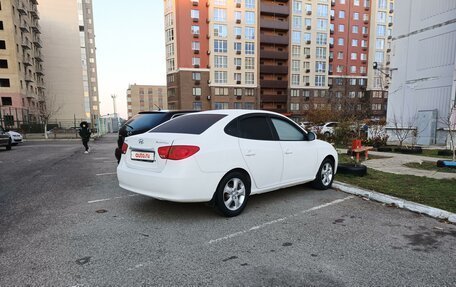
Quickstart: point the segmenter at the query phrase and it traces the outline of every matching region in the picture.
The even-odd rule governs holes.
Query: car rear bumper
[[[122,159],[117,168],[117,175],[120,187],[133,192],[158,199],[176,202],[207,202],[211,200],[219,182],[225,174],[213,173],[204,173],[200,171],[191,170],[191,172],[167,172],[166,168],[161,172],[154,172],[141,169],[137,169],[129,168]]]

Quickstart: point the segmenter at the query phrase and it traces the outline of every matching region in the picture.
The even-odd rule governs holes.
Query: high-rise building
[[[19,128],[22,123],[39,122],[39,110],[44,98],[43,90],[44,86],[44,76],[42,63],[40,34],[41,30],[39,23],[39,14],[37,10],[37,0],[6,0],[1,2],[0,11],[0,95],[1,99],[0,106],[0,125]]]
[[[186,1],[182,2],[165,0],[165,23],[167,47],[168,89],[169,104],[178,108],[213,109],[236,108],[259,108],[287,114],[297,121],[304,120],[311,111],[323,109],[362,117],[385,116],[387,85],[376,85],[371,82],[387,83],[386,70],[392,21],[392,0],[242,0],[230,1],[224,0]],[[379,68],[376,72],[371,68],[376,60]],[[378,111],[378,101],[382,105]]]
[[[53,0],[40,0],[39,10],[41,15],[43,48],[43,52],[46,61],[45,70],[47,79],[46,84],[46,92],[48,99],[54,101],[54,106],[59,111],[53,118],[63,125],[73,125],[74,121],[87,120],[95,127],[100,114],[98,93],[94,27],[91,0],[73,0],[69,1]]]
[[[168,109],[167,94],[167,86],[145,85],[130,85],[127,91],[127,96],[128,118],[130,118],[140,112],[145,111],[149,111],[163,109]]]
[[[207,109],[246,108],[252,109],[258,107],[258,74],[257,69],[258,57],[257,0],[237,1],[218,0],[214,1],[187,1],[165,0],[165,27],[167,66],[168,105],[170,109],[193,109],[198,110]]]

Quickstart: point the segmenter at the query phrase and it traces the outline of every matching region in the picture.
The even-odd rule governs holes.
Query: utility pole
[[[111,97],[113,101],[114,115],[115,120],[117,127],[117,128],[115,131],[113,127],[113,130],[115,132],[117,132],[119,130],[120,124],[119,118],[117,113],[116,102],[117,95],[113,94],[112,93]]]

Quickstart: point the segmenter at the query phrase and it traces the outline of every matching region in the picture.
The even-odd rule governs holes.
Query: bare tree
[[[46,139],[48,139],[47,128],[50,119],[59,112],[62,107],[61,105],[57,105],[56,102],[56,98],[55,94],[53,95],[45,94],[40,98],[39,109],[39,116],[41,120],[44,124],[44,135]]]
[[[439,119],[439,122],[445,126],[445,129],[448,129],[448,136],[450,143],[450,148],[452,151],[452,161],[456,161],[456,110],[456,106],[453,106],[446,118],[444,117]]]
[[[399,147],[402,148],[403,143],[412,136],[417,136],[416,128],[415,126],[416,118],[414,117],[406,121],[404,120],[402,116],[398,119],[395,113],[391,122],[391,123],[394,127],[393,132],[393,134],[397,139],[399,143]]]

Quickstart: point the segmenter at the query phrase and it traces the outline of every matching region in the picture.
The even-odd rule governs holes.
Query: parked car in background
[[[117,169],[119,184],[124,189],[158,199],[179,202],[211,202],[224,216],[237,216],[245,207],[249,196],[309,182],[317,189],[326,189],[331,187],[338,162],[337,152],[329,143],[318,140],[313,132],[307,132],[285,116],[272,112],[253,110],[212,110],[193,114],[187,114],[162,124],[146,133],[126,138],[122,148],[123,155]]]
[[[15,131],[9,131],[7,132],[10,136],[11,140],[11,144],[14,145],[18,145],[18,144],[23,142],[23,136],[19,133]]]
[[[11,146],[12,146],[10,135],[7,132],[3,127],[0,127],[0,146],[5,147],[6,147],[6,150],[11,150]]]
[[[186,111],[177,111],[161,110],[159,111],[141,112],[134,116],[123,124],[119,130],[118,135],[117,146],[115,150],[115,157],[119,163],[122,154],[121,149],[124,142],[125,138],[130,136],[143,133],[171,119],[185,114],[197,112],[188,110]]]
[[[299,124],[303,129],[307,130],[312,129],[310,128],[314,125],[313,123],[308,121],[303,121],[305,122],[299,122]]]
[[[338,124],[338,122],[325,122],[327,123],[317,125],[312,127],[311,126],[311,131],[327,136],[333,135]]]

